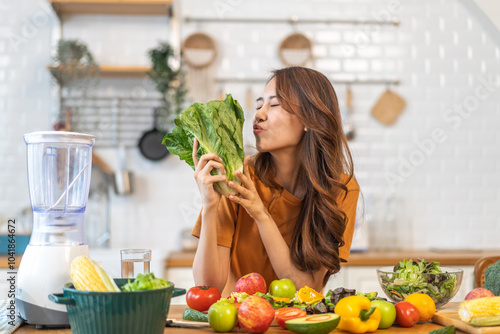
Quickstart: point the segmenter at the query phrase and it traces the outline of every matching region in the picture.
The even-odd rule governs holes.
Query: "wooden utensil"
[[[197,101],[202,102],[212,100],[216,94],[215,87],[215,71],[212,65],[217,57],[217,48],[216,43],[213,38],[206,34],[201,32],[197,32],[190,35],[185,39],[182,45],[182,57],[187,65],[186,68],[186,83],[190,98]]]
[[[372,116],[376,119],[382,123],[386,125],[392,125],[397,119],[404,109],[406,105],[405,100],[401,96],[389,89],[387,89],[382,95],[373,107],[371,111]]]
[[[110,175],[114,174],[114,172],[112,168],[96,153],[93,150],[92,155],[92,164],[98,167],[107,174]]]
[[[433,322],[444,326],[448,326],[453,325],[457,329],[467,333],[476,334],[496,334],[500,333],[500,326],[486,327],[478,327],[470,325],[464,322],[459,318],[457,310],[448,309],[436,312],[432,320]]]
[[[352,122],[352,115],[353,111],[352,102],[352,92],[350,86],[347,86],[346,98],[347,114],[347,119],[345,129],[345,134],[348,141],[353,140],[355,136],[355,130],[354,126]]]
[[[254,101],[253,100],[253,94],[252,89],[250,86],[247,88],[246,95],[246,107],[247,111],[248,111],[252,110]]]

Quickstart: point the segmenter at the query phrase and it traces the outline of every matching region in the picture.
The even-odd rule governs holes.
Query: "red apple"
[[[495,296],[493,292],[487,289],[483,288],[476,288],[472,290],[466,295],[465,300],[475,299],[476,298],[489,297],[493,297]]]
[[[275,310],[268,301],[261,297],[253,295],[245,299],[242,303],[238,311],[238,319],[239,323],[243,329],[251,333],[263,333],[268,330],[274,318]]]
[[[250,295],[257,293],[255,292],[260,292],[264,294],[267,292],[267,288],[266,283],[264,279],[260,274],[256,273],[251,273],[241,277],[236,283],[235,288],[235,292],[244,292]]]

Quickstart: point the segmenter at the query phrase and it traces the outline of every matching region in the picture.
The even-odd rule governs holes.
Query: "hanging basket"
[[[312,58],[312,44],[310,40],[304,35],[300,33],[295,33],[286,37],[281,43],[279,49],[279,56],[281,60],[285,66],[302,66],[306,65],[308,61]]]
[[[182,54],[183,58],[187,64],[195,68],[204,68],[210,66],[215,61],[217,54],[217,50],[215,41],[207,34],[198,32],[190,35],[184,40],[182,47]]]

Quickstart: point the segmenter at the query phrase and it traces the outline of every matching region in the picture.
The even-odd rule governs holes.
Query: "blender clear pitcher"
[[[62,286],[71,281],[70,266],[74,258],[89,255],[84,228],[84,216],[89,192],[92,160],[92,147],[96,139],[91,135],[69,132],[36,132],[24,135],[27,146],[27,162],[29,191],[33,214],[33,224],[30,242],[23,255],[18,272],[18,281],[16,293],[16,304],[20,315],[27,323],[36,325],[38,329],[45,326],[65,326],[69,323],[65,305],[54,304],[48,298],[49,294],[62,291]]]
[[[86,244],[84,229],[84,216],[89,192],[92,156],[92,147],[94,143],[94,137],[90,135],[67,132],[37,132],[24,135],[27,147],[28,176],[30,196],[33,213],[33,230],[29,245],[44,246],[64,245],[73,246]]]

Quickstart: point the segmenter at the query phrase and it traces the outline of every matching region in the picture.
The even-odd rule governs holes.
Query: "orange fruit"
[[[308,305],[310,305],[325,298],[322,294],[307,286],[302,287],[297,293],[297,298],[300,303],[304,303]]]
[[[405,298],[405,301],[407,301],[414,305],[418,309],[420,313],[420,321],[429,321],[435,315],[436,309],[435,303],[432,298],[428,295],[423,293],[412,293]]]

